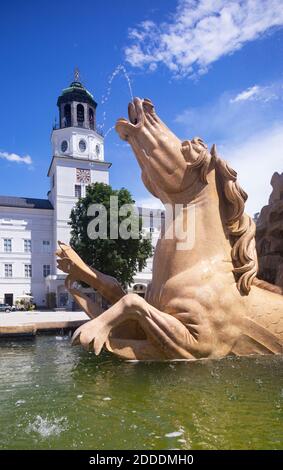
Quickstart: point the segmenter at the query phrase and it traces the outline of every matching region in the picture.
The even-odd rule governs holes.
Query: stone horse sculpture
[[[77,329],[73,337],[73,343],[82,345],[98,354],[103,347],[122,358],[136,360],[155,360],[217,358],[229,355],[278,354],[283,352],[283,296],[280,289],[256,278],[258,266],[255,245],[255,224],[243,210],[247,196],[237,182],[237,173],[217,155],[215,145],[210,151],[200,138],[181,142],[158,117],[151,100],[135,98],[129,105],[129,120],[119,119],[116,124],[116,129],[121,138],[129,142],[141,167],[142,179],[148,190],[165,204],[183,204],[183,215],[190,225],[189,211],[193,206],[195,213],[195,244],[188,250],[177,250],[178,238],[167,239],[162,232],[154,254],[152,282],[148,287],[145,299],[133,293],[126,293],[115,279],[87,266],[71,248],[59,242],[58,267],[67,273],[66,286],[75,299],[92,319]],[[91,300],[74,287],[74,281],[83,281],[101,293],[112,306],[102,313],[97,313]],[[172,223],[177,222],[178,215],[173,211]]]

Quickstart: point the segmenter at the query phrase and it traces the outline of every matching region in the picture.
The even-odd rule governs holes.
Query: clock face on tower
[[[78,169],[77,167],[76,172],[76,178],[78,183],[90,184],[91,182],[91,175],[90,170],[86,169]]]

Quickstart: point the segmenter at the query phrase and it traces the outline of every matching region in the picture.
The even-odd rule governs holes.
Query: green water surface
[[[271,357],[229,358],[213,361],[158,363],[134,363],[121,361],[106,352],[98,357],[78,347],[72,348],[68,337],[41,336],[29,341],[5,341],[0,343],[0,449],[283,449],[283,426],[282,413],[283,391],[283,357]]]

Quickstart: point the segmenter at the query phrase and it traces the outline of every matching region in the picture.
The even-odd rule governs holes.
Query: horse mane
[[[224,160],[220,159],[217,155],[215,146],[213,146],[211,152],[211,156],[215,162],[216,172],[226,199],[227,213],[224,221],[230,240],[232,248],[231,255],[234,268],[233,270],[237,283],[237,288],[241,294],[248,295],[258,271],[258,263],[255,240],[256,226],[252,218],[244,212],[246,200],[248,196],[240,186],[237,180],[237,173]]]
[[[237,172],[230,167],[227,162],[218,157],[215,144],[209,153],[207,147],[201,139],[196,138],[191,141],[192,145],[187,141],[183,143],[182,148],[183,154],[188,156],[187,150],[195,150],[195,158],[193,162],[189,164],[191,168],[199,168],[202,182],[207,183],[207,176],[214,163],[216,173],[216,177],[219,184],[219,189],[223,194],[225,198],[224,217],[224,224],[232,247],[231,254],[233,266],[233,271],[239,292],[243,295],[248,295],[253,284],[261,288],[277,293],[283,293],[282,289],[278,287],[256,278],[258,270],[258,261],[255,240],[256,225],[250,216],[244,212],[246,200],[248,196],[240,186],[237,180]]]

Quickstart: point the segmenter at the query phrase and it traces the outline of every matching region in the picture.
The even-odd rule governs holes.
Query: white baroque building
[[[53,129],[51,139],[53,156],[48,171],[50,186],[47,199],[37,199],[21,197],[0,196],[0,301],[12,305],[24,296],[32,295],[38,307],[50,307],[50,296],[53,296],[53,306],[69,308],[73,308],[73,301],[64,288],[65,274],[57,269],[55,252],[58,240],[69,243],[70,235],[69,217],[72,209],[79,197],[85,195],[86,186],[95,182],[109,183],[109,169],[112,164],[105,161],[103,136],[98,132],[96,125],[96,110],[97,104],[92,96],[81,83],[77,72],[75,78],[68,88],[64,89],[57,102],[59,110],[59,126]],[[159,234],[162,211],[146,209],[144,216],[144,230],[149,232],[155,246]],[[145,269],[136,275],[134,285],[130,287],[141,295],[151,278],[152,260],[149,260]]]

